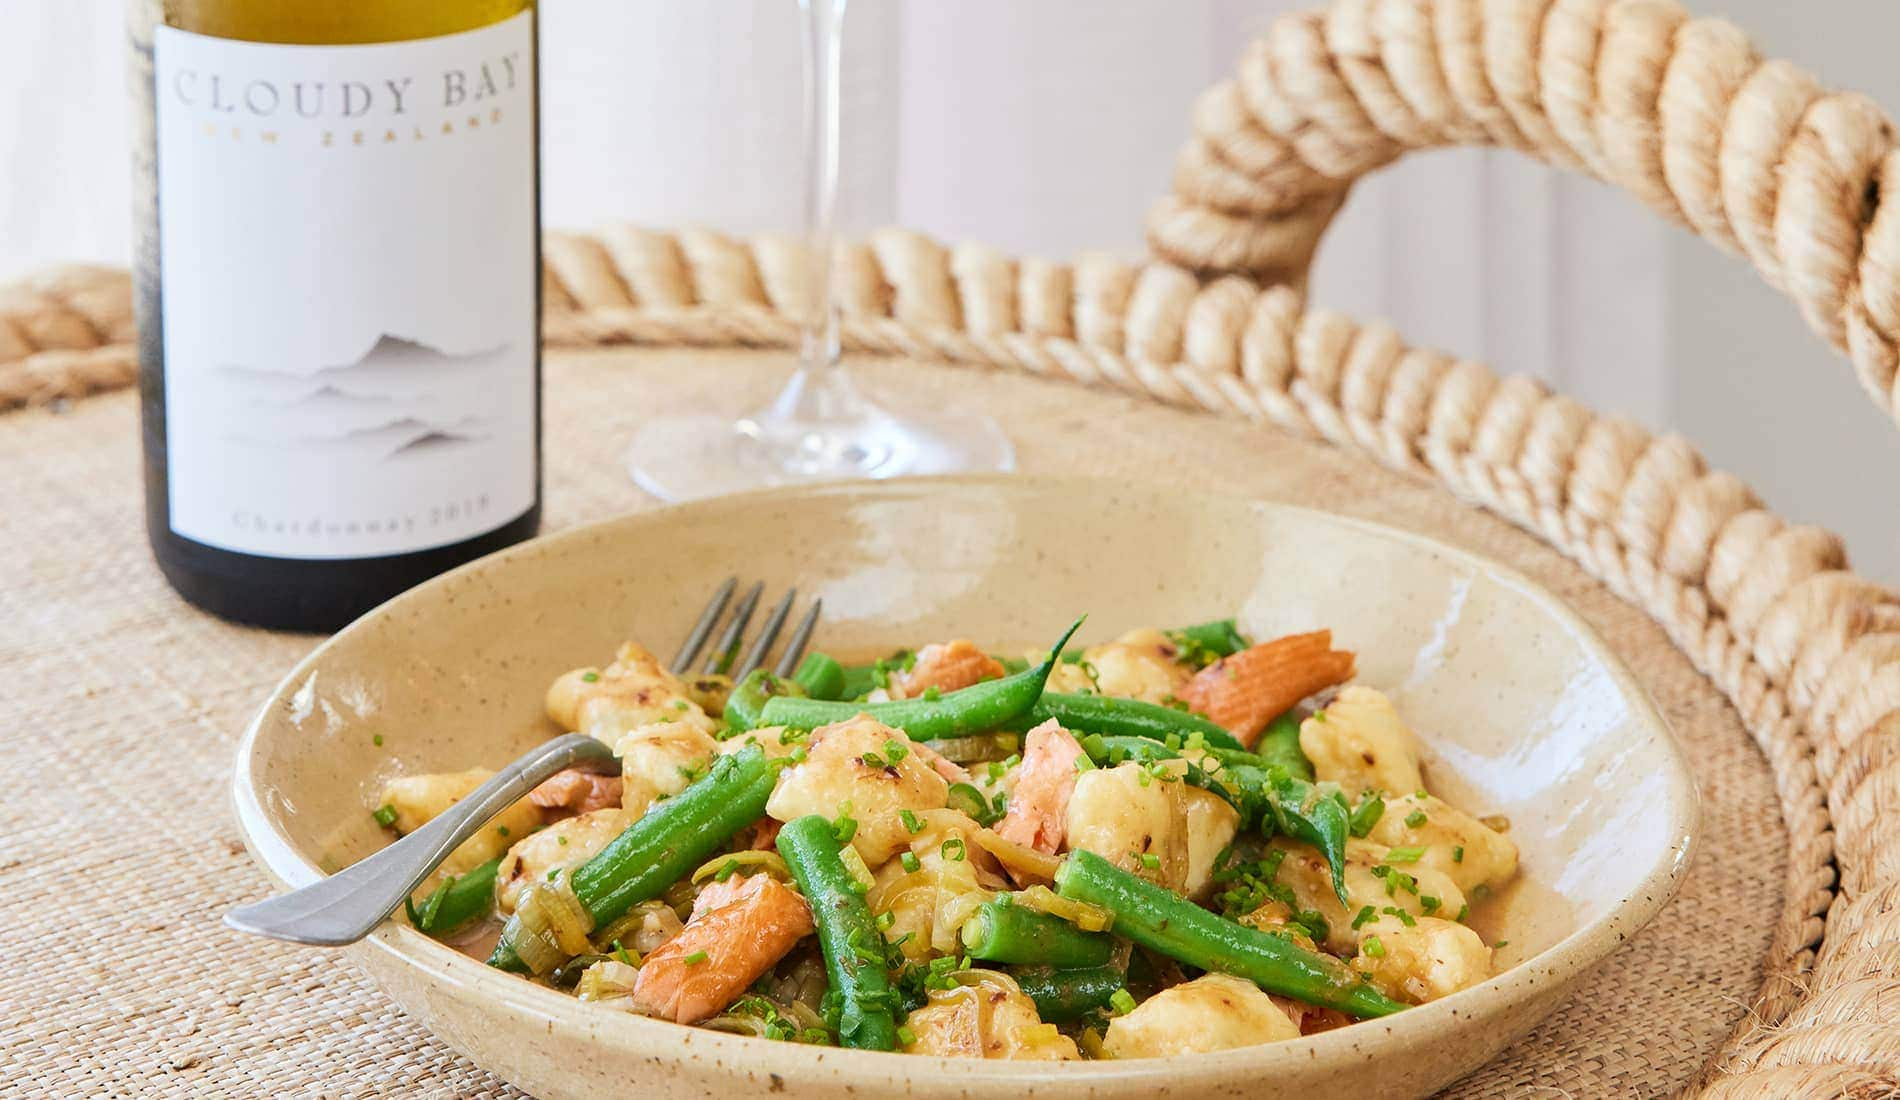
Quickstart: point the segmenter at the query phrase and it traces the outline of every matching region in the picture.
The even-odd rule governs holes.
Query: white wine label
[[[180,536],[233,551],[275,557],[317,559],[380,556],[453,543],[497,528],[526,512],[536,495],[536,308],[533,16],[525,13],[479,30],[410,42],[335,47],[256,44],[158,28],[155,40],[159,230],[170,522]]]

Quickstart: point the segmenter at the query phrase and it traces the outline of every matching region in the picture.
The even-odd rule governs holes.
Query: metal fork
[[[520,756],[445,812],[410,834],[340,872],[296,891],[227,911],[223,922],[234,929],[275,939],[318,946],[341,946],[360,941],[383,923],[457,847],[543,781],[568,767],[610,774],[619,772],[619,762],[605,743],[586,734],[571,733],[547,741]],[[763,592],[763,583],[752,584],[726,618],[738,580],[730,577],[716,591],[669,667],[677,674],[686,674],[724,618],[703,672],[741,678],[763,664],[789,616],[797,591],[791,590],[771,609],[758,636],[745,648],[743,637]],[[823,606],[816,600],[795,627],[774,669],[776,675],[789,677],[803,655]]]
[[[768,614],[763,630],[735,666],[744,633],[763,592],[763,582],[755,582],[743,595],[714,646],[703,670],[709,674],[727,674],[739,681],[763,663],[789,615],[797,594],[796,588],[790,588]],[[669,667],[676,674],[684,675],[691,666],[727,608],[739,579],[730,576],[715,592]],[[775,676],[790,677],[804,653],[823,607],[822,598],[815,600],[796,626],[774,670]]]

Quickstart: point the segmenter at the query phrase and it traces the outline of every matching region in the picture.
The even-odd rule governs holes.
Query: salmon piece
[[[764,888],[751,882],[754,878],[767,877],[758,874],[741,876],[735,874],[722,881],[716,879],[704,883],[696,895],[689,917],[689,921],[696,921],[711,912],[742,900]]]
[[[601,809],[620,807],[622,791],[622,777],[618,775],[603,775],[576,769],[569,769],[558,773],[538,785],[527,797],[535,805],[567,815],[579,816]]]
[[[1271,720],[1310,695],[1345,682],[1354,674],[1355,661],[1352,652],[1332,650],[1329,629],[1270,641],[1220,659],[1198,673],[1176,694],[1194,711],[1230,731],[1249,748]]]
[[[686,1024],[698,1024],[719,1014],[814,929],[809,905],[799,894],[767,875],[758,874],[707,885],[696,900],[691,919],[680,933],[645,957],[632,990],[633,1003],[648,1014]]]
[[[1337,1010],[1319,1007],[1276,995],[1269,995],[1269,999],[1287,1015],[1299,1027],[1301,1035],[1309,1035],[1347,1025],[1353,1022],[1352,1018]]]
[[[739,850],[770,851],[775,850],[775,840],[783,824],[769,816],[761,818],[735,836],[735,843]]]
[[[1084,753],[1076,739],[1051,719],[1027,732],[1022,762],[1019,766],[1004,817],[993,830],[1006,839],[1048,854],[1056,853],[1064,842],[1068,808],[1077,780],[1075,760]]]
[[[912,669],[891,675],[889,691],[893,699],[916,698],[932,688],[947,693],[1006,675],[1005,666],[967,639],[958,639],[945,643],[934,643],[919,649]]]

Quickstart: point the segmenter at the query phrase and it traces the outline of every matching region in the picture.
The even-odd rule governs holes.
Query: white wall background
[[[1900,582],[1900,510],[1890,475],[1900,467],[1900,437],[1784,302],[1737,262],[1660,223],[1621,194],[1501,153],[1458,151],[1413,158],[1359,188],[1322,250],[1315,301],[1361,316],[1388,315],[1408,338],[1543,378],[1594,406],[1683,431],[1721,465],[1752,481],[1785,514],[1842,531],[1864,570]],[[1193,96],[1231,70],[1241,45],[1276,15],[1310,0],[855,0],[847,25],[842,213],[849,231],[902,222],[948,238],[977,237],[1020,252],[1062,255],[1093,246],[1139,255],[1142,211],[1165,189]],[[736,231],[795,228],[800,194],[797,17],[793,0],[543,0],[545,213],[551,226],[583,226],[615,218],[654,224],[704,223]],[[0,278],[60,259],[124,260],[128,233],[121,11],[113,0],[23,1],[0,24]],[[1850,0],[1710,0],[1695,7],[1736,19],[1764,46],[1900,110],[1899,5]]]

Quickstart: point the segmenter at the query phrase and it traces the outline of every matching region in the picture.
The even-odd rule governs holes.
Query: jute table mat
[[[400,1014],[338,956],[238,936],[217,923],[223,909],[268,890],[240,844],[226,801],[234,742],[259,698],[315,640],[232,627],[188,608],[163,585],[143,542],[135,397],[124,392],[0,418],[0,715],[0,772],[10,781],[0,807],[0,918],[7,964],[0,969],[0,1091],[21,1095],[307,1096],[499,1096],[515,1091],[453,1053]],[[1733,710],[1652,621],[1529,534],[1416,482],[1327,446],[1130,397],[1015,376],[879,360],[863,372],[879,386],[921,403],[983,406],[1003,419],[1027,472],[1067,472],[1226,491],[1325,507],[1426,533],[1518,567],[1571,602],[1620,652],[1669,716],[1696,769],[1704,800],[1703,843],[1682,896],[1532,1035],[1451,1091],[1457,1096],[1649,1096],[1671,1091],[1695,1075],[1754,998],[1783,889],[1788,847],[1769,770]],[[547,517],[550,530],[650,505],[621,471],[619,451],[642,418],[744,390],[763,398],[784,366],[775,353],[618,350],[553,354],[547,369]]]

